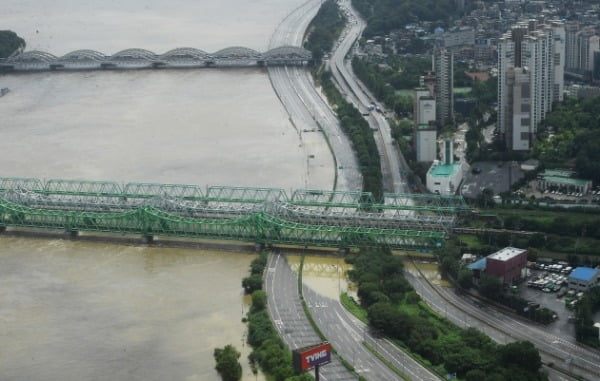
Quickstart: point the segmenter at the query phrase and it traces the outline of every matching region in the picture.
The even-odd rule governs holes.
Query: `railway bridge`
[[[392,248],[428,248],[441,246],[455,224],[459,214],[469,209],[461,197],[417,194],[385,194],[382,200],[375,200],[372,194],[364,192],[345,192],[325,190],[295,190],[290,196],[283,189],[221,186],[209,186],[204,189],[195,185],[140,183],[121,184],[114,182],[53,179],[44,181],[32,178],[0,178],[0,232],[9,229],[47,229],[75,234],[82,232],[109,233],[141,236],[150,241],[156,237],[176,237],[240,241],[264,245],[288,245],[346,248],[381,246]]]
[[[187,47],[173,49],[162,54],[157,54],[151,51],[137,48],[123,50],[112,55],[106,55],[100,52],[92,50],[77,50],[59,57],[43,51],[27,51],[0,61],[0,71],[49,71],[82,70],[136,69],[227,67],[276,66],[289,65],[302,66],[312,64],[312,55],[310,51],[299,47],[287,46],[281,46],[262,53],[255,50],[243,47],[229,47],[213,53],[208,53],[199,49]]]

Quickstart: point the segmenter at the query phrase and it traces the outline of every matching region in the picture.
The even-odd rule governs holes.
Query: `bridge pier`
[[[260,252],[264,250],[265,248],[265,244],[261,243],[256,243],[255,246],[255,251]]]
[[[144,235],[142,238],[143,242],[146,244],[152,244],[154,241],[154,236],[152,235]]]
[[[337,252],[340,256],[344,256],[348,254],[349,250],[348,248],[339,248]]]
[[[6,226],[0,226],[0,233],[4,232],[5,230],[6,232]]]
[[[79,233],[77,230],[69,230],[68,232],[67,230],[68,237],[72,239],[76,239],[78,237]]]

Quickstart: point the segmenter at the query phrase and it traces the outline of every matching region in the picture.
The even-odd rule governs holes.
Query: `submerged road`
[[[288,113],[292,122],[300,135],[302,141],[309,138],[308,134],[320,132],[326,137],[335,160],[337,182],[336,190],[357,191],[362,190],[362,176],[350,141],[342,131],[339,121],[327,103],[317,91],[309,71],[305,68],[297,67],[268,67],[269,75],[274,89]],[[316,14],[321,4],[321,0],[309,0],[286,17],[277,28],[270,41],[270,46],[278,46],[282,45],[301,46],[304,36],[309,24]],[[310,177],[310,173],[306,176]]]

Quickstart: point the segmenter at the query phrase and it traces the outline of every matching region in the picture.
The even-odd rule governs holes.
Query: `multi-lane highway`
[[[342,92],[361,112],[366,113],[369,105],[375,104],[379,111],[374,111],[366,118],[375,134],[375,138],[380,155],[384,185],[384,190],[390,192],[407,193],[406,183],[402,177],[400,171],[401,167],[406,169],[406,164],[403,157],[392,140],[390,127],[383,113],[384,107],[377,103],[372,95],[356,78],[352,70],[351,63],[348,55],[366,26],[365,22],[351,6],[350,0],[343,0],[338,2],[348,21],[347,27],[344,31],[333,52],[329,61],[329,66],[335,81]]]
[[[323,98],[317,91],[309,72],[306,68],[292,67],[269,67],[269,74],[273,87],[287,111],[302,140],[310,139],[315,131],[321,130],[327,139],[335,159],[337,175],[336,189],[358,191],[362,190],[362,177],[360,173],[357,160],[349,140],[343,132],[336,116]],[[309,0],[286,17],[280,24],[271,38],[270,46],[280,46],[284,45],[301,46],[307,27],[319,8],[321,0]]]
[[[271,254],[269,259],[265,276],[265,287],[268,297],[268,305],[269,313],[281,337],[289,348],[295,349],[319,343],[321,340],[310,324],[306,316],[301,303],[298,291],[297,275],[291,269],[284,256],[277,254]],[[331,363],[321,368],[320,373],[321,378],[326,381],[343,380],[355,380],[356,376],[344,367],[337,357],[333,356]]]

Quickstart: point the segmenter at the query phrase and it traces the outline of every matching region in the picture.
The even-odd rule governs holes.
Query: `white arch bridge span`
[[[148,50],[134,48],[121,51],[109,56],[95,50],[77,50],[59,57],[43,51],[27,51],[0,61],[0,70],[7,71],[71,70],[128,69],[161,68],[185,68],[218,67],[280,66],[285,65],[303,66],[312,64],[312,55],[310,51],[299,47],[287,46],[281,46],[262,53],[245,47],[229,47],[213,53],[208,53],[199,49],[186,47],[173,49],[163,54],[157,54]]]

